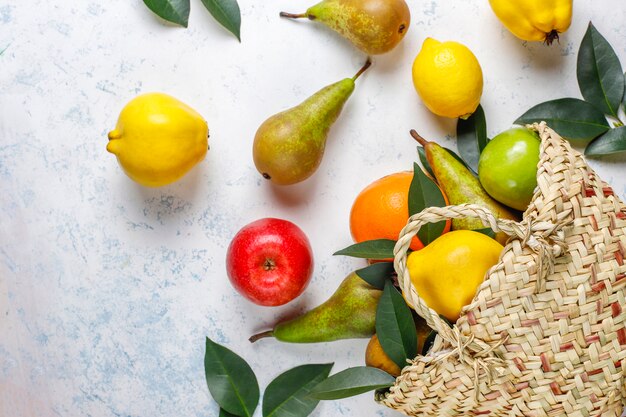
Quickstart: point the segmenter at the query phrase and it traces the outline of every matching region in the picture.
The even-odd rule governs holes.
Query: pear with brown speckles
[[[263,177],[278,185],[286,185],[298,183],[308,178],[316,171],[320,164],[324,153],[326,142],[330,128],[339,116],[344,105],[355,89],[355,81],[370,65],[369,59],[354,77],[341,80],[322,89],[297,106],[272,116],[263,123],[256,132],[253,147],[253,158],[256,167]]]
[[[315,308],[295,318],[276,324],[273,329],[255,335],[249,338],[250,342],[255,342],[260,339],[268,337],[273,337],[282,342],[295,343],[311,343],[328,342],[342,339],[361,338],[369,338],[374,334],[377,307],[382,291],[372,286],[359,277],[356,272],[352,272],[345,278],[332,296],[326,301]]]
[[[358,48],[370,55],[382,54],[391,50],[402,40],[409,28],[410,22],[410,12],[405,0],[324,0],[311,7],[304,14],[295,14],[282,12],[281,16],[291,18],[305,18],[318,21],[334,30],[354,44]]]

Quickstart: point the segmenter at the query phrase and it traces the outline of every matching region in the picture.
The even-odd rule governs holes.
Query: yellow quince
[[[572,18],[573,0],[490,0],[490,4],[496,15],[506,28],[519,38],[528,41],[545,41],[548,45],[559,38],[559,33],[565,32],[569,28]]]
[[[179,179],[206,156],[208,145],[208,126],[202,116],[190,107],[173,97],[160,93],[151,93],[138,96],[129,102],[120,113],[116,128],[108,133],[107,151],[115,154],[121,167],[130,178],[144,186],[157,187],[169,184]]]

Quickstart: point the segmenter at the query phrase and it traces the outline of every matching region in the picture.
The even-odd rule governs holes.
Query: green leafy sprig
[[[585,154],[589,156],[597,156],[626,152],[626,133],[624,111],[626,104],[626,78],[619,60],[613,48],[594,26],[590,23],[579,48],[577,63],[577,80],[583,99],[565,98],[545,102],[534,106],[516,120],[517,125],[544,121],[559,134],[568,139],[581,141],[587,144]]]
[[[204,363],[206,380],[209,391],[220,407],[220,417],[251,417],[257,408],[260,396],[260,391],[256,376],[247,362],[237,354],[207,337]],[[333,365],[329,364],[311,364],[298,366],[287,371],[278,376],[267,386],[263,398],[262,413],[263,417],[305,417],[311,414],[321,400],[311,395],[312,390],[327,379]]]
[[[201,0],[203,5],[220,24],[229,31],[241,41],[240,31],[241,23],[241,15],[239,6],[236,0]],[[143,0],[147,7],[162,19],[180,26],[187,27],[190,10],[190,0]]]

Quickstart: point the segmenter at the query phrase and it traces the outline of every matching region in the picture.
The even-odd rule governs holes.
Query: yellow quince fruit
[[[408,257],[407,264],[411,280],[419,296],[425,301],[428,306],[454,323],[458,318],[463,307],[471,302],[480,284],[484,281],[486,272],[498,262],[503,246],[493,239],[478,232],[466,230],[457,230],[442,235],[421,250],[412,252]]]
[[[140,184],[150,187],[157,187],[169,184],[179,179],[206,156],[208,145],[208,126],[202,116],[190,107],[173,97],[162,93],[147,93],[139,96],[130,101],[121,111],[116,128],[108,133],[107,151],[115,154],[125,173],[132,179]]]
[[[490,4],[496,15],[506,28],[519,38],[528,41],[543,41],[549,44],[558,39],[560,33],[564,32],[569,28],[572,18],[573,0],[490,0]]]

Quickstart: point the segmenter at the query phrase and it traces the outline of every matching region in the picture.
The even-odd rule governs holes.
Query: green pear
[[[340,114],[344,105],[355,89],[355,81],[372,63],[368,60],[354,77],[341,80],[322,89],[297,106],[272,116],[263,123],[256,132],[253,147],[253,158],[257,169],[263,177],[279,185],[287,185],[301,182],[313,174],[321,163],[329,130]]]
[[[358,48],[370,55],[380,54],[390,51],[401,41],[408,30],[410,23],[410,10],[404,0],[324,0],[311,7],[304,14],[297,14],[282,12],[281,16],[291,18],[306,18],[317,21],[327,26],[349,40]]]
[[[476,204],[487,208],[498,218],[519,220],[517,215],[511,210],[490,197],[474,174],[448,151],[436,143],[427,141],[411,129],[411,135],[423,146],[429,163],[439,185],[447,197],[450,205],[469,204]],[[452,219],[452,230],[474,230],[486,228],[478,218],[467,218],[465,219]],[[499,232],[496,236],[497,241],[504,245],[508,239],[507,235]]]
[[[249,340],[253,342],[265,337],[273,337],[283,342],[298,343],[308,343],[327,342],[342,339],[371,337],[375,332],[375,321],[378,302],[383,292],[365,282],[354,272],[346,277],[335,292],[327,301],[310,311],[293,319],[278,324],[271,330],[252,336]]]

